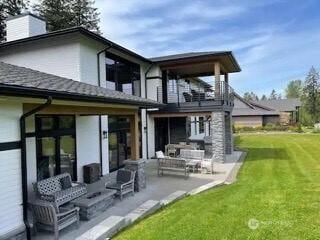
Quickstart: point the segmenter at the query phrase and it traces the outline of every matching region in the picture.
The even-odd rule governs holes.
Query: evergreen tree
[[[21,14],[24,11],[28,9],[29,0],[0,0],[0,42],[3,42],[5,39],[6,34],[5,30],[6,24],[6,18],[10,16],[13,16]]]
[[[319,90],[320,84],[320,79],[319,74],[314,67],[311,67],[311,68],[306,78],[303,90],[303,95],[302,99],[303,101],[303,105],[307,113],[311,116],[313,123],[315,123],[319,121],[320,111],[320,105],[319,107],[320,101],[320,88]]]
[[[300,80],[293,80],[289,82],[285,90],[286,97],[287,99],[292,98],[300,98],[302,93],[302,81]]]
[[[41,16],[46,19],[48,31],[54,31],[66,28],[73,26],[72,23],[72,15],[69,1],[67,0],[42,0],[37,4],[33,6],[33,10],[36,12]]]
[[[267,100],[267,98],[265,94],[263,94],[261,98],[261,100]]]
[[[38,4],[34,5],[33,9],[40,15],[45,18],[47,22],[47,26],[49,31],[54,31],[58,30],[77,26],[81,26],[89,30],[95,31],[96,33],[100,33],[98,24],[100,20],[99,15],[97,8],[93,7],[95,1],[91,0],[43,0]]]
[[[87,29],[96,32],[96,33],[100,33],[99,22],[100,22],[98,9],[94,7],[94,3],[96,3],[92,0],[75,0],[71,1],[71,8],[73,17],[72,21],[74,26],[82,26]]]
[[[246,92],[243,97],[245,100],[250,101],[258,101],[259,99],[257,95],[253,92]]]
[[[269,97],[269,100],[274,100],[278,99],[278,96],[275,90],[276,89],[273,89]]]

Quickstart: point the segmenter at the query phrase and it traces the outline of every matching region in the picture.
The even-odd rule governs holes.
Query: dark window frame
[[[76,127],[76,120],[75,115],[36,115],[35,118],[35,126],[36,148],[36,168],[38,172],[38,155],[39,157],[42,153],[41,152],[40,139],[44,137],[51,137],[55,139],[55,145],[56,167],[56,173],[59,174],[61,173],[60,164],[61,166],[60,145],[60,137],[67,136],[71,136],[74,138],[75,142],[75,162],[73,166],[73,181],[77,181],[78,177],[77,172],[77,164],[78,166],[77,160]],[[64,116],[72,116],[74,120],[74,126],[71,128],[66,129],[68,128],[63,129],[59,128],[59,117],[63,117]],[[41,118],[43,117],[50,117],[54,119],[54,125],[53,129],[43,130],[41,128]],[[38,177],[38,173],[37,174],[37,179]]]
[[[132,95],[141,97],[141,72],[141,68],[140,64],[135,63],[118,56],[109,52],[105,52],[105,57],[114,61],[115,63],[113,67],[111,68],[114,72],[114,77],[113,75],[115,86],[115,90],[123,92],[123,89],[120,89],[119,76],[119,70],[118,70],[120,63],[124,64],[128,66],[131,72],[132,76],[130,80],[131,81],[130,83],[132,87],[131,93]],[[134,82],[133,73],[136,67],[139,73],[139,83],[138,90],[137,88],[138,93],[135,92],[136,90],[134,86]],[[108,75],[107,77],[109,67],[107,63],[105,63],[106,73],[106,81],[108,81]]]

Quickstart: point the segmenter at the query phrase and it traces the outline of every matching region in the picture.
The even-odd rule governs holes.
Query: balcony
[[[215,109],[220,109],[223,107],[228,108],[233,107],[234,91],[227,83],[223,81],[215,82],[214,86],[203,82],[196,85],[194,84],[189,84],[183,80],[170,80],[167,86],[166,91],[163,91],[162,85],[157,87],[157,98],[159,102],[163,103],[167,103],[166,111],[203,110],[207,111]]]

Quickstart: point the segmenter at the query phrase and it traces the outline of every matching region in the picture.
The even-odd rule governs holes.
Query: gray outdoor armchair
[[[112,189],[117,190],[117,193],[115,194],[119,195],[121,201],[124,195],[131,192],[133,196],[134,194],[134,185],[135,175],[135,171],[125,170],[126,169],[121,169],[117,171],[116,182],[111,184],[107,184],[104,186],[108,189]]]
[[[72,209],[62,208],[59,209],[54,203],[42,200],[37,200],[29,204],[30,205],[33,215],[37,229],[43,229],[49,231],[53,231],[54,233],[55,240],[59,240],[59,231],[75,223],[79,226],[79,209],[80,208],[76,207]]]

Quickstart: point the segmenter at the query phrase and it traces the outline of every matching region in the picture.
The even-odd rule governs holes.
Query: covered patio
[[[183,176],[175,175],[167,175],[159,177],[157,174],[157,159],[150,159],[146,161],[146,175],[147,187],[140,192],[136,192],[134,196],[129,195],[122,200],[116,199],[115,204],[99,215],[89,221],[82,221],[81,220],[79,230],[72,226],[65,229],[60,232],[60,239],[63,240],[76,239],[90,230],[106,219],[111,216],[120,216],[124,217],[144,203],[149,200],[161,201],[171,194],[178,191],[185,191],[191,195],[199,191],[205,190],[206,186],[227,184],[235,180],[235,176],[241,164],[242,152],[236,151],[230,156],[229,154],[225,163],[215,163],[214,168],[216,172],[213,174],[209,174],[191,173],[189,178],[186,180]],[[115,176],[116,172],[110,174],[105,176],[98,182],[87,185],[87,187],[89,192],[94,192],[104,187],[105,183],[112,180]],[[51,232],[40,231],[36,236],[32,236],[32,239],[40,240],[45,239],[49,239],[53,236]]]

